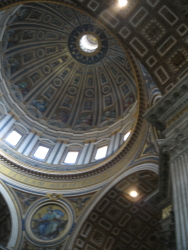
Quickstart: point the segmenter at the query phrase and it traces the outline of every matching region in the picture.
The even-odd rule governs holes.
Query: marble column
[[[82,148],[81,154],[78,160],[78,163],[76,164],[80,165],[83,164],[85,156],[86,156],[86,153],[88,149],[89,145],[88,143],[85,143],[83,149]]]
[[[16,120],[11,116],[7,122],[5,123],[0,132],[0,138],[2,138],[8,131],[13,125],[14,124]]]
[[[188,248],[188,161],[187,156],[188,152],[186,151],[180,155],[172,161],[170,165],[171,171],[172,182],[173,192],[173,204],[175,215],[175,221],[177,241],[177,249],[180,250],[187,250]]]
[[[147,112],[144,116],[146,120],[152,124],[158,131],[158,133],[163,139],[157,140],[160,146],[162,151],[170,156],[169,165],[172,189],[172,197],[173,209],[175,217],[176,237],[176,244],[177,250],[188,250],[188,76],[187,76],[179,82],[167,93],[150,109]]]
[[[39,138],[39,136],[40,135],[37,134],[33,135],[33,136],[28,144],[26,148],[23,152],[23,153],[25,156],[29,156],[29,155],[33,149],[35,145]]]

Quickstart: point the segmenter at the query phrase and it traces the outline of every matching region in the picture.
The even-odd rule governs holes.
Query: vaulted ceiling
[[[188,5],[187,1],[179,0],[172,1],[168,0],[164,1],[160,0],[146,0],[140,1],[136,0],[130,1],[126,7],[119,9],[115,2],[117,1],[79,0],[75,1],[67,0],[54,1],[51,4],[56,3],[61,3],[66,4],[84,11],[101,22],[117,36],[125,48],[135,53],[135,54],[144,65],[155,81],[163,92],[167,92],[175,83],[186,75],[188,62],[188,44],[187,35]],[[10,0],[12,1],[2,0],[0,5],[3,8],[19,2],[16,0]],[[31,2],[33,1],[22,1],[24,2]],[[53,1],[43,1],[46,2],[51,2]]]

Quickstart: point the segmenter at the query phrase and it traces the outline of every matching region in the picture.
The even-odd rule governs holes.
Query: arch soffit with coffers
[[[92,200],[92,202],[82,214],[77,223],[77,225],[74,232],[69,239],[67,245],[67,249],[69,250],[73,249],[73,245],[75,241],[76,238],[80,232],[81,229],[85,221],[91,212],[102,198],[103,197],[104,197],[107,192],[118,183],[126,177],[127,177],[130,175],[140,171],[146,171],[144,170],[150,171],[156,174],[157,176],[159,173],[159,165],[154,163],[147,163],[143,164],[140,164],[133,167],[122,173],[116,178],[101,190],[96,195]],[[148,196],[151,198],[152,197],[152,193]],[[155,195],[158,190],[156,190],[153,195]]]
[[[8,249],[15,249],[16,245],[17,247],[21,239],[21,233],[20,235],[22,225],[21,224],[21,216],[20,211],[16,202],[11,192],[8,187],[4,184],[2,180],[0,180],[0,192],[4,198],[8,206],[10,212],[11,218],[11,235],[9,241],[7,245]]]

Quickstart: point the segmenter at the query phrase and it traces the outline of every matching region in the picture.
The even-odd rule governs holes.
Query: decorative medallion
[[[37,34],[37,39],[39,40],[43,40],[45,37],[45,33],[43,31],[39,31]]]
[[[26,219],[26,231],[28,238],[32,241],[42,243],[46,245],[52,245],[56,244],[59,240],[63,240],[69,233],[73,225],[74,215],[70,206],[66,202],[62,201],[54,201],[46,201],[41,203],[33,208],[29,213]]]
[[[120,74],[117,78],[117,84],[122,84],[124,81],[124,77],[121,75]]]
[[[48,15],[44,16],[43,20],[45,23],[49,23],[52,19],[52,16]]]
[[[46,74],[49,74],[51,71],[51,69],[49,65],[45,65],[43,68],[43,72]]]
[[[39,57],[43,57],[45,55],[45,51],[43,49],[39,49],[37,52],[37,56]]]
[[[94,90],[92,89],[88,89],[85,91],[85,95],[88,97],[93,97],[94,95]]]
[[[102,90],[103,94],[105,94],[109,93],[111,89],[110,85],[107,85],[103,86]]]
[[[62,84],[62,80],[59,78],[55,78],[53,82],[54,86],[56,87],[60,87]]]
[[[71,88],[70,86],[68,90],[69,94],[74,95],[77,93],[77,88],[73,86],[71,86]]]

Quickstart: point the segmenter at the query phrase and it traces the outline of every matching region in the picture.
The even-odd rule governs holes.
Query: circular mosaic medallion
[[[118,84],[122,84],[124,81],[124,77],[121,75],[120,74],[117,78],[117,82]]]
[[[51,67],[49,65],[45,65],[43,68],[43,72],[46,74],[49,74],[51,71]]]
[[[94,90],[92,89],[88,89],[85,91],[85,95],[88,97],[93,97],[94,93]]]
[[[68,234],[71,229],[73,222],[73,214],[69,205],[62,201],[63,202],[59,202],[45,201],[47,202],[43,202],[38,206],[33,208],[29,214],[26,219],[27,223],[26,224],[26,231],[28,235],[29,238],[37,242],[40,242],[44,244],[54,244],[61,239],[61,240],[65,238]]]
[[[56,87],[60,87],[62,84],[62,80],[59,78],[55,78],[53,82],[54,86]]]
[[[43,20],[45,23],[49,23],[52,19],[52,16],[48,15],[46,15]]]
[[[71,88],[70,86],[68,90],[69,94],[74,95],[77,93],[77,88],[73,86],[71,86]]]
[[[74,59],[81,63],[86,64],[90,64],[88,65],[94,64],[100,61],[104,58],[107,53],[108,49],[108,43],[107,38],[103,30],[96,26],[91,24],[84,24],[86,25],[82,25],[75,28],[70,35],[68,43],[69,49],[70,52]]]
[[[37,39],[39,40],[43,40],[45,37],[45,32],[41,31],[40,30],[37,34]]]
[[[37,52],[37,56],[39,57],[43,57],[45,55],[45,51],[43,49],[39,49]]]
[[[110,85],[107,85],[103,86],[102,90],[103,94],[105,94],[109,93],[111,89]]]

